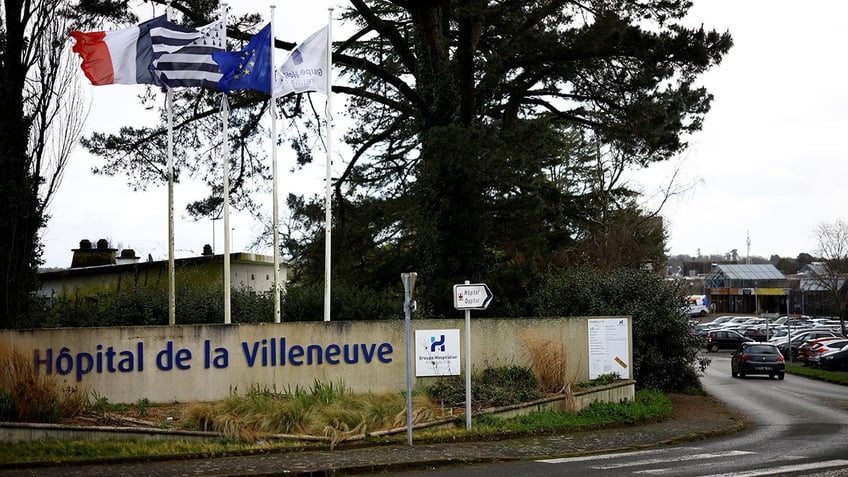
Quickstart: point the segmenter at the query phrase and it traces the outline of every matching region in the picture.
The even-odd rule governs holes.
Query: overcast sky
[[[679,185],[693,185],[688,191],[669,200],[661,211],[671,232],[668,247],[670,254],[725,254],[736,248],[739,255],[796,257],[800,252],[816,253],[815,230],[820,223],[831,223],[844,216],[848,151],[844,136],[848,130],[844,26],[848,13],[848,2],[837,0],[812,0],[801,4],[784,0],[695,0],[688,22],[732,33],[735,45],[719,66],[703,77],[703,83],[716,98],[700,132],[689,138],[690,148],[674,161],[632,175],[632,179],[651,198],[677,169]],[[133,248],[142,258],[167,259],[167,189],[163,186],[133,193],[121,177],[110,178],[90,175],[90,168],[100,162],[78,147],[71,160],[64,181],[50,211],[52,217],[44,234],[46,267],[68,267],[80,240],[106,238],[117,248]],[[155,119],[136,104],[142,86],[89,86],[85,80],[83,89],[92,101],[87,131],[116,131],[119,125],[141,125]],[[177,257],[197,255],[215,238],[216,253],[223,252],[222,221],[191,221],[184,214],[184,205],[204,194],[196,184],[180,183],[175,188],[175,246]],[[303,2],[297,11],[277,7],[275,29],[277,38],[298,42],[326,23],[328,2]],[[320,163],[295,176],[288,173],[293,163],[291,154],[284,148],[280,148],[280,198],[291,192],[323,195],[323,151],[314,152]],[[262,228],[243,215],[232,213],[232,251],[243,251]],[[233,2],[235,11],[269,11],[268,3],[253,0]],[[336,95],[332,104],[338,115],[345,99]],[[152,12],[139,11],[142,19],[152,16]],[[335,165],[334,176],[343,165]]]
[[[748,253],[747,239],[750,235],[750,256],[796,257],[801,252],[815,254],[818,247],[814,232],[820,223],[832,223],[845,216],[846,178],[848,171],[848,148],[845,137],[848,126],[844,27],[848,3],[837,0],[817,0],[801,3],[779,0],[696,0],[690,16],[692,22],[732,33],[735,45],[719,66],[704,76],[703,83],[716,97],[701,132],[690,139],[691,148],[679,158],[684,177],[701,182],[691,192],[667,204],[663,212],[670,230],[669,250],[671,254],[725,254],[735,248],[743,259]],[[667,164],[649,173],[655,183],[669,174],[674,165]]]

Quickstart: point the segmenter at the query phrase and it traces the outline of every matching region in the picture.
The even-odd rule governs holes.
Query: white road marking
[[[634,474],[660,475],[665,474],[679,474],[681,470],[677,467],[667,467],[669,468],[654,469],[635,471]],[[804,456],[782,456],[781,459],[784,460],[791,460],[804,459]],[[712,465],[705,463],[697,465],[697,467],[702,467]],[[734,473],[729,475],[735,476],[739,474]],[[694,474],[695,470],[693,469],[691,473]]]
[[[735,456],[752,454],[755,452],[743,451],[730,451],[719,453],[707,453],[686,455],[670,458],[661,458],[641,460],[601,466],[593,466],[593,468],[600,470],[605,470],[628,467],[679,462],[716,458],[731,457]]]
[[[755,452],[743,451],[732,451],[717,453],[703,453],[671,457],[662,455],[681,448],[674,449],[659,449],[612,454],[590,455],[578,457],[560,458],[539,460],[535,462],[543,463],[558,464],[578,462],[599,461],[622,458],[645,457],[655,456],[650,458],[606,465],[592,465],[592,469],[603,470],[609,470],[646,465],[663,464],[670,464],[690,461],[755,454]],[[773,475],[794,472],[818,471],[830,468],[848,468],[848,460],[838,459],[827,461],[788,465],[756,469],[752,470],[719,474],[705,474],[700,477],[753,477]],[[668,467],[670,468],[634,471],[633,474],[642,474],[655,475],[680,472],[679,467]],[[805,458],[802,456],[782,456],[783,460]],[[683,450],[699,450],[699,447],[690,447]]]
[[[558,458],[539,460],[535,462],[544,463],[557,464],[575,462],[581,462],[595,460],[613,459],[615,458],[639,456],[660,454],[669,452],[680,448],[673,449],[670,448],[666,449],[658,449],[620,453],[591,455],[576,457]],[[685,447],[684,450],[698,450],[698,447]]]
[[[703,477],[753,477],[767,475],[773,475],[782,473],[795,472],[814,470],[819,470],[834,467],[844,467],[848,466],[848,460],[829,460],[831,461],[815,462],[805,464],[787,465],[778,467],[759,469],[743,472],[737,472],[722,474],[712,474]]]

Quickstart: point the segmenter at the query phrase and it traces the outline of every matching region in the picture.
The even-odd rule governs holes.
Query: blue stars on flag
[[[248,45],[242,51],[213,53],[213,58],[219,65],[223,75],[217,86],[221,91],[228,92],[241,89],[251,89],[269,94],[271,90],[271,47],[270,22],[249,41]]]

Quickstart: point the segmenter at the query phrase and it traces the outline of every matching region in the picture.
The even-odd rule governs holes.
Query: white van
[[[692,295],[687,297],[686,296],[687,311],[690,317],[700,316],[701,317],[706,316],[709,312],[706,295]]]

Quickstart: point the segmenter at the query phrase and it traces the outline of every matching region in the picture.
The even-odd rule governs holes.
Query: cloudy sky
[[[716,97],[701,132],[690,139],[691,147],[676,164],[667,164],[639,176],[656,187],[678,166],[683,178],[698,183],[690,192],[670,201],[662,211],[670,230],[669,250],[671,254],[724,254],[734,249],[744,258],[749,252],[747,240],[750,236],[750,256],[796,257],[801,252],[816,254],[817,246],[814,232],[820,223],[831,223],[846,216],[844,179],[848,170],[848,147],[844,138],[848,127],[848,87],[845,78],[848,71],[842,50],[846,44],[844,29],[848,3],[835,0],[815,0],[802,4],[781,0],[696,0],[689,21],[732,33],[735,45],[721,64],[703,78],[703,83]]]
[[[844,22],[848,15],[848,3],[837,0],[812,0],[803,4],[781,0],[695,0],[688,23],[731,32],[736,44],[720,65],[703,77],[703,83],[716,97],[701,131],[689,139],[690,148],[674,161],[634,173],[631,180],[645,191],[649,207],[657,205],[653,198],[676,170],[678,187],[690,186],[667,202],[661,211],[671,232],[668,247],[670,254],[724,254],[736,249],[740,256],[790,256],[817,251],[814,232],[818,225],[846,217],[844,177],[848,176],[848,148],[844,137],[848,128]],[[98,162],[79,147],[71,160],[62,186],[52,205],[50,222],[44,234],[46,267],[67,267],[80,240],[106,238],[117,248],[131,247],[144,258],[167,259],[167,190],[163,185],[140,193],[129,190],[124,179],[93,176],[88,171]],[[118,126],[155,120],[134,101],[143,88],[135,86],[85,86],[83,90],[92,99],[87,131],[116,131]],[[222,221],[191,221],[184,215],[184,205],[203,194],[196,184],[182,183],[175,187],[175,247],[177,257],[199,254],[204,244],[214,242],[218,254],[224,249]],[[277,38],[298,42],[326,23],[328,2],[304,2],[297,12],[277,7],[275,26]],[[287,150],[279,149],[281,198],[289,192],[323,194],[323,163],[296,175],[287,174],[293,162]],[[233,212],[231,227],[233,251],[243,251],[263,227],[246,217]],[[269,11],[268,3],[253,0],[233,2],[235,11]],[[333,102],[336,112],[344,102],[341,97]],[[139,12],[142,18],[152,16],[152,12]]]

